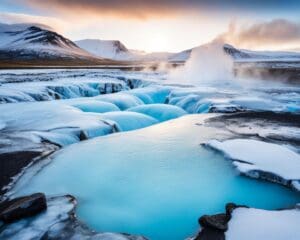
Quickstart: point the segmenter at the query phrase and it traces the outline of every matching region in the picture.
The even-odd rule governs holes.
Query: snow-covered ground
[[[242,173],[257,178],[265,178],[271,181],[282,183],[286,185],[291,185],[297,187],[300,181],[300,155],[286,147],[277,144],[248,139],[234,139],[221,142],[216,140],[212,140],[207,143],[207,146],[222,152],[228,158],[232,159],[234,166]],[[271,175],[269,176],[263,176],[265,175]]]
[[[0,72],[0,104],[4,103],[30,101],[40,101],[81,97],[89,97],[107,93],[112,93],[137,87],[150,81],[157,78],[157,73],[152,73],[126,72],[118,70],[104,70],[98,69],[90,70],[14,70],[4,70]],[[159,78],[164,76],[159,76]]]
[[[238,208],[233,211],[231,219],[228,224],[228,230],[225,234],[227,240],[248,240],[261,239],[284,240],[288,239],[291,240],[295,240],[300,239],[300,232],[299,228],[300,224],[300,209],[298,208],[288,210],[272,211],[250,208]]]

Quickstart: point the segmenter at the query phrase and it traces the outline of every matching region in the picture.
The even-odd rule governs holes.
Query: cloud
[[[208,11],[230,12],[234,11],[239,12],[246,12],[253,11],[256,15],[259,11],[264,13],[275,10],[290,12],[300,8],[300,2],[297,0],[287,0],[283,1],[273,0],[242,0],[209,0],[211,1],[203,0],[10,0],[20,4],[45,11],[51,14],[62,14],[70,16],[79,16],[82,18],[93,15],[104,16],[110,15],[116,17],[135,18],[139,18],[143,19],[151,17],[165,17],[176,16],[187,12],[191,13],[204,14]]]
[[[49,17],[33,15],[26,14],[12,13],[6,13],[0,12],[0,22],[10,24],[20,23],[24,23],[41,24],[49,27],[57,31],[61,31],[66,28],[65,23],[63,21],[53,17]]]
[[[281,49],[290,46],[300,46],[300,22],[294,22],[284,19],[275,19],[271,21],[259,22],[252,24],[243,25],[239,25],[233,21],[229,26],[228,31],[220,36],[219,36],[224,42],[228,42],[239,47],[250,48],[281,48]]]
[[[193,11],[194,0],[190,1],[174,0],[173,1],[167,0],[154,0],[150,1],[136,0],[97,0],[42,0],[16,0],[25,3],[32,7],[52,13],[56,13],[71,17],[78,16],[88,16],[90,17],[94,15],[99,16],[111,16],[123,18],[135,18],[144,19],[152,17],[163,17],[180,14],[180,13],[188,11]]]

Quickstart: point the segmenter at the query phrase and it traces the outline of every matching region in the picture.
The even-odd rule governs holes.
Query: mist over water
[[[286,87],[290,85],[287,81],[285,76],[265,75],[259,70],[254,67],[251,70],[253,74],[251,76],[239,68],[238,74],[235,73],[235,65],[233,57],[226,53],[223,48],[225,43],[222,39],[218,38],[209,43],[193,49],[190,57],[185,64],[176,68],[168,69],[167,82],[174,84],[188,85],[192,85],[196,87],[210,86],[216,88],[239,89],[247,91],[256,89],[261,87],[265,88]]]
[[[191,56],[184,66],[175,69],[169,72],[169,81],[175,83],[187,84],[192,85],[198,86],[203,85],[221,85],[229,83],[227,82],[232,82],[233,77],[233,59],[223,51],[223,42],[215,41],[210,43],[197,48],[193,49]]]

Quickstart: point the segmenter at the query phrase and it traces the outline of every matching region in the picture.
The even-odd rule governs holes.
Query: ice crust
[[[218,150],[224,153],[224,155],[233,160],[233,163],[241,173],[248,173],[252,171],[256,171],[269,172],[281,177],[287,180],[296,180],[300,179],[300,155],[286,147],[277,144],[264,142],[262,141],[247,139],[234,139],[221,142],[216,140],[212,140],[207,143],[207,145],[214,149]]]

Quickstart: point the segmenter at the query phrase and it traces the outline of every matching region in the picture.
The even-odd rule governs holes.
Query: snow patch
[[[101,115],[104,119],[110,120],[115,122],[119,131],[128,131],[146,127],[155,124],[159,122],[155,119],[151,117],[144,114],[133,112],[109,112]]]
[[[284,210],[276,211],[272,211],[250,208],[238,208],[233,211],[231,219],[228,224],[228,229],[225,234],[226,240],[257,240],[261,239],[284,240],[288,239],[291,240],[295,240],[300,239],[300,232],[299,228],[300,224],[300,210],[296,208],[297,209]]]
[[[258,171],[269,172],[281,177],[287,180],[293,180],[300,179],[300,155],[294,152],[287,147],[276,144],[260,141],[248,139],[235,139],[231,140],[227,140],[222,142],[216,140],[212,140],[207,143],[208,146],[219,151],[223,152],[228,158],[232,159],[234,164],[240,172],[244,173],[248,173],[252,171]]]
[[[98,101],[88,100],[90,101],[82,101],[79,103],[72,105],[75,107],[85,112],[92,112],[101,113],[115,111],[120,111],[120,109],[114,104],[108,102]]]
[[[140,113],[148,115],[156,119],[161,122],[180,117],[186,114],[187,114],[184,110],[176,106],[169,105],[163,104],[146,104],[148,105],[143,105],[127,109],[127,111],[137,112]]]

